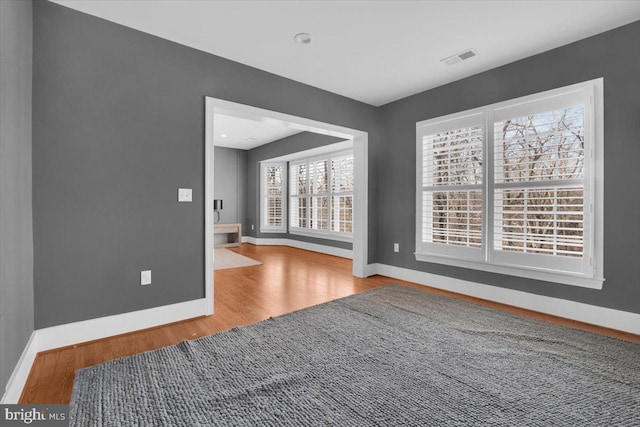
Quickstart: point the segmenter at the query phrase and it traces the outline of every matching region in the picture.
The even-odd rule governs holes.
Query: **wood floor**
[[[186,339],[192,339],[255,322],[390,283],[398,283],[426,291],[449,295],[472,302],[489,306],[521,315],[640,343],[640,336],[608,329],[455,294],[381,276],[360,279],[352,276],[350,260],[282,246],[258,246],[243,244],[236,252],[261,261],[264,265],[215,271],[214,315],[193,319],[159,327],[44,352],[38,354],[20,399],[20,403],[68,403],[71,395],[75,370],[117,358],[174,344]]]

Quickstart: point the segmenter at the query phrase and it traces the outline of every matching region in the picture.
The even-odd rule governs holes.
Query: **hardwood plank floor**
[[[192,319],[158,327],[39,353],[35,361],[20,399],[20,403],[68,403],[71,395],[75,370],[117,358],[174,344],[186,339],[192,339],[251,323],[391,283],[397,283],[427,291],[453,296],[470,302],[489,306],[524,316],[640,343],[640,336],[612,330],[452,293],[381,276],[375,276],[364,279],[356,278],[351,275],[352,264],[350,260],[282,246],[258,246],[244,244],[232,250],[264,263],[258,266],[221,270],[215,272],[215,282],[214,315]]]

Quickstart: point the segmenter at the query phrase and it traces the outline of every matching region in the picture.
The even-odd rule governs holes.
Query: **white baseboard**
[[[372,264],[377,274],[449,291],[509,305],[578,321],[635,334],[640,334],[640,314],[611,309],[568,300],[545,296],[504,288],[457,279],[384,264]]]
[[[313,243],[293,239],[281,238],[257,238],[250,236],[242,236],[242,242],[250,243],[256,245],[271,245],[288,246],[297,248],[321,253],[340,257],[344,258],[353,259],[353,252],[352,250],[340,248]]]
[[[35,330],[31,335],[20,357],[6,386],[5,391],[0,403],[5,404],[17,404],[27,380],[38,351],[37,348],[37,338]]]
[[[365,276],[363,277],[369,277],[378,274],[378,265],[380,264],[367,264],[365,267]]]
[[[70,323],[36,330],[38,346],[38,352],[71,345],[135,331],[206,315],[207,311],[206,298],[131,312]]]
[[[81,343],[162,325],[205,315],[207,314],[207,303],[206,298],[142,310],[55,326],[36,330],[32,334],[17,364],[9,381],[1,403],[17,403],[26,382],[37,353],[52,349]]]

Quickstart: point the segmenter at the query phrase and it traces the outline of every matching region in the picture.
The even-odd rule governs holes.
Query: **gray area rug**
[[[70,408],[71,426],[196,426],[200,425],[291,426],[324,425],[347,426],[488,426],[640,426],[640,345],[527,319],[457,300],[397,285],[390,285],[247,326],[77,371]]]

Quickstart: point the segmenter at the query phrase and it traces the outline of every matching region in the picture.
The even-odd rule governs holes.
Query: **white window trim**
[[[330,230],[325,230],[327,231],[291,226],[288,221],[289,227],[288,234],[331,240],[349,242],[353,242],[353,235],[348,233],[343,233]],[[307,164],[307,188],[309,185],[309,169],[308,164],[315,161],[327,160],[329,164],[328,171],[328,182],[327,187],[330,188],[331,182],[331,177],[330,166],[331,160],[337,158],[349,155],[355,156],[354,150],[350,149],[331,152],[315,156],[297,159],[294,161],[289,162],[289,171],[294,166],[302,164]],[[301,197],[325,196],[325,194],[320,195],[312,193],[301,195],[294,195],[288,194],[287,200],[293,197]],[[330,198],[334,195],[341,195],[354,197],[354,193],[333,193],[329,191],[326,196]],[[331,224],[331,211],[328,212],[328,223]],[[354,179],[355,177],[355,169],[354,171]]]
[[[288,181],[287,162],[265,162],[260,162],[260,233],[287,233],[288,205],[287,203],[288,199],[287,185]],[[283,172],[282,199],[282,215],[281,226],[271,226],[265,225],[265,217],[266,213],[264,200],[265,198],[265,168],[273,166],[277,166],[281,167]]]
[[[354,238],[350,235],[345,233],[331,232],[327,232],[309,229],[301,228],[289,228],[289,234],[310,237],[337,241],[352,242]]]
[[[416,123],[416,249],[415,260],[540,280],[595,289],[602,289],[604,279],[603,275],[604,199],[604,120],[603,78],[594,80],[461,112]],[[580,273],[562,271],[545,266],[527,267],[509,264],[506,257],[500,264],[493,258],[493,249],[492,236],[488,236],[487,224],[492,216],[493,207],[486,203],[489,197],[493,198],[494,185],[493,180],[493,153],[489,150],[493,148],[493,123],[499,119],[500,109],[516,109],[518,105],[537,101],[554,103],[553,97],[569,95],[576,92],[582,92],[587,99],[585,103],[585,116],[590,123],[585,123],[585,136],[589,125],[589,135],[592,143],[585,155],[585,163],[589,162],[588,169],[589,173],[585,176],[585,193],[590,198],[590,238],[585,243],[585,263],[589,265]],[[483,244],[481,257],[468,257],[462,254],[470,249],[464,247],[458,252],[446,249],[437,253],[424,250],[422,239],[422,137],[425,133],[425,127],[440,125],[444,122],[464,120],[479,114],[484,115],[485,135],[491,135],[484,143],[483,186]]]

